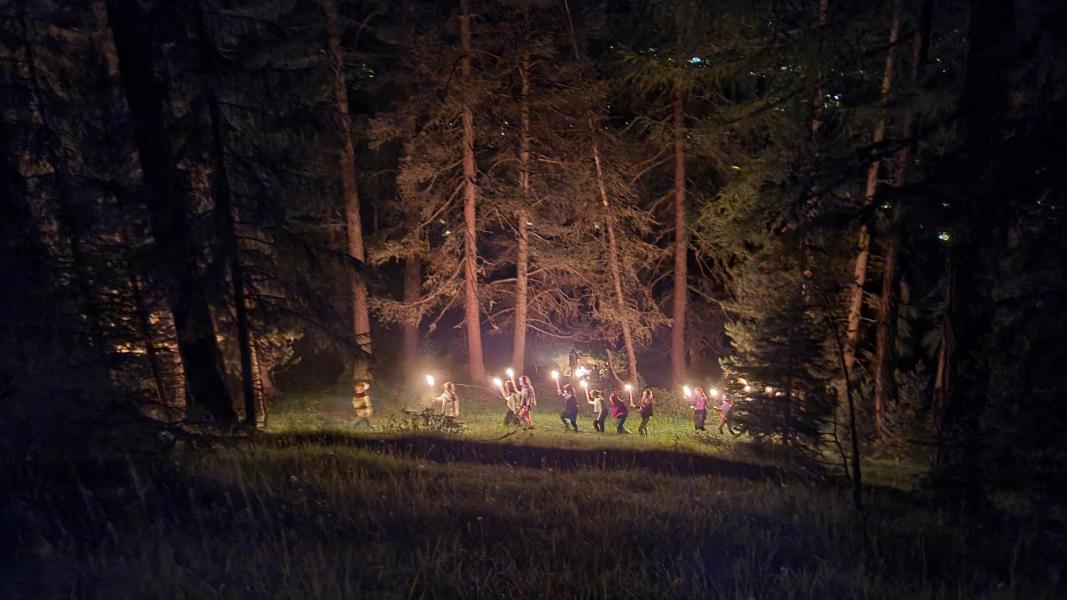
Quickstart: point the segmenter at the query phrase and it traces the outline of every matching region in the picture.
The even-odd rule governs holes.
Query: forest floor
[[[0,532],[10,560],[0,560],[0,597],[7,598],[604,598],[1055,598],[1058,591],[1047,575],[1038,536],[1029,527],[978,538],[915,493],[876,484],[865,492],[866,512],[856,513],[842,484],[779,466],[733,439],[697,439],[682,416],[656,416],[653,436],[566,434],[546,401],[538,413],[536,429],[504,437],[499,410],[474,398],[462,408],[469,429],[458,435],[388,429],[383,418],[377,431],[353,433],[339,412],[345,398],[322,392],[279,401],[268,431],[247,435],[179,435],[162,453],[98,454],[74,459],[12,465],[0,506],[16,515]]]

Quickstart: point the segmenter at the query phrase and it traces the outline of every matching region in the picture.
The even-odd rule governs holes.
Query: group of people
[[[615,419],[615,431],[620,434],[628,434],[625,424],[630,414],[631,409],[637,410],[641,418],[638,432],[642,435],[648,435],[648,424],[654,413],[654,395],[649,388],[642,393],[640,404],[625,403],[618,392],[611,392],[606,401],[602,390],[592,390],[588,395],[587,404],[591,405],[594,431],[602,433],[606,431],[606,422],[609,416]],[[530,378],[524,375],[519,378],[517,386],[512,380],[504,381],[501,390],[506,406],[504,421],[505,426],[522,425],[529,429],[534,427],[532,416],[533,409],[537,406],[537,397]],[[579,432],[578,422],[579,400],[572,383],[557,385],[557,392],[563,403],[560,419],[567,431]]]
[[[691,406],[694,411],[694,425],[696,430],[701,431],[706,431],[705,425],[707,417],[709,402],[708,396],[700,386],[693,389],[691,397]],[[710,402],[714,408],[718,410],[720,414],[720,423],[717,432],[722,433],[730,418],[734,403],[727,393],[716,393],[714,396],[714,401]]]

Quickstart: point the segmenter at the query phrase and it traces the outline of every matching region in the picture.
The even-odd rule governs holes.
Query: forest
[[[0,0],[0,480],[0,597],[272,597],[1054,598],[1066,596],[1067,523],[1062,482],[1067,462],[1067,235],[1067,3],[1034,0]]]

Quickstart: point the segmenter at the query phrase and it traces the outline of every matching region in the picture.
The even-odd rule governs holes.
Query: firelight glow
[[[709,395],[712,397],[718,397],[720,393],[719,389],[718,389],[714,387],[710,387],[709,390]]]
[[[771,394],[773,391],[773,387],[769,386],[766,386],[764,390],[766,394]]]
[[[584,380],[583,379],[580,383],[580,386],[584,389],[588,388],[588,382]]]
[[[752,389],[750,385],[745,385],[743,389],[747,393],[752,391]]]
[[[509,378],[513,378],[514,376],[514,371],[512,368],[508,368],[505,372]]]
[[[427,374],[425,377],[426,384],[430,386],[434,386],[435,382],[435,379],[433,375]]]
[[[499,378],[494,378],[493,381],[494,385],[495,385],[502,388],[502,380]]]
[[[631,384],[628,383],[624,385],[624,389],[629,392],[630,391],[634,388],[633,387]]]
[[[559,377],[559,372],[555,370],[554,369],[551,373],[551,378],[558,381]]]
[[[686,386],[683,386],[683,392],[686,397],[688,397],[692,395],[692,393],[691,389],[688,385],[684,385]]]

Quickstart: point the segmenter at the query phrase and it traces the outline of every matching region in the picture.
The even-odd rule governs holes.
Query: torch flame
[[[692,395],[692,391],[690,387],[688,385],[684,385],[686,386],[683,386],[683,392],[686,397],[688,397]]]
[[[502,380],[499,378],[494,378],[493,381],[494,385],[496,385],[498,387],[502,387]]]
[[[506,368],[506,373],[509,378],[513,378],[514,376],[514,372],[512,368],[508,368],[507,370]]]
[[[624,385],[624,389],[627,391],[631,391],[633,387],[631,384],[628,383]]]
[[[554,369],[551,373],[551,378],[554,380],[558,380],[559,378],[559,372],[555,370]]]
[[[714,387],[710,387],[709,389],[709,393],[711,397],[718,397],[720,393],[719,389],[718,389]]]
[[[427,384],[427,385],[432,386],[435,384],[435,379],[433,375],[428,374],[425,376],[425,380]]]

